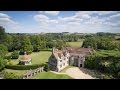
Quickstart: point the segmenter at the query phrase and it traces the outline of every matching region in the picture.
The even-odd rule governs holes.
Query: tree
[[[46,43],[46,47],[49,48],[56,47],[56,45],[55,41],[49,41]]]
[[[43,49],[47,48],[46,47],[46,42],[44,41],[43,40],[40,44],[40,48]]]
[[[23,37],[22,35],[21,42],[21,46],[20,54],[24,54],[22,53],[21,52],[21,51],[26,52],[28,53],[26,54],[28,54],[32,53],[33,49],[33,45],[32,47],[30,40],[28,36],[24,35]]]
[[[39,52],[41,48],[41,41],[40,36],[36,35],[38,36],[35,35],[30,37],[32,45],[33,45],[33,51],[35,52]]]
[[[87,37],[83,43],[83,47],[87,47],[86,48],[90,47],[96,49],[97,49],[97,38],[93,37],[88,37],[88,39]]]
[[[3,60],[3,59],[0,55],[0,71],[3,70],[6,64],[5,60]]]
[[[12,47],[12,51],[16,50],[20,50],[21,48],[21,44],[22,38],[21,40],[22,36],[14,35],[13,38],[13,43],[11,47]]]
[[[8,50],[7,52],[7,47],[5,46],[6,45],[0,44],[0,56],[3,57],[7,54]]]
[[[11,59],[18,59],[19,57],[19,52],[18,51],[14,51],[11,55]]]
[[[4,40],[6,35],[5,30],[1,25],[0,28],[0,43],[3,43]]]
[[[12,51],[13,41],[13,40],[12,36],[7,34],[5,38],[3,44],[4,42],[5,47],[6,45],[8,49],[8,51]],[[15,40],[16,40],[16,39],[15,38]]]

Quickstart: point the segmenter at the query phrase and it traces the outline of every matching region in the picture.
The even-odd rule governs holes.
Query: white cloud
[[[39,13],[43,13],[45,11],[38,11]]]
[[[49,18],[49,17],[44,15],[44,16],[40,14],[34,16],[34,19],[40,23],[43,22],[43,23],[48,25],[48,27],[42,26],[42,29],[49,31],[49,30],[52,31],[65,31],[76,32],[74,31],[82,32],[86,32],[84,33],[89,32],[87,33],[91,32],[108,31],[109,31],[113,32],[118,31],[118,30],[120,26],[120,13],[116,11],[79,11],[74,14],[76,15],[71,16],[67,16],[63,17],[59,16],[55,19]],[[115,29],[115,31],[111,31],[113,30]],[[49,12],[51,12],[50,10]]]
[[[0,14],[0,18],[10,18],[7,14],[1,13]]]
[[[61,12],[57,11],[38,11],[40,14],[44,14],[52,16],[56,16]]]
[[[46,22],[50,19],[46,16],[44,15],[39,14],[41,15],[35,15],[34,18],[35,20],[41,23]]]
[[[36,15],[33,17],[35,21],[40,22],[38,23],[44,26],[48,26],[53,25],[58,23],[58,21],[57,20],[53,20],[46,16],[46,15],[38,14],[40,15]]]
[[[77,14],[75,15],[81,16],[87,14],[89,15],[95,12],[91,11],[79,11],[75,13]]]
[[[96,11],[95,13],[99,14],[100,15],[105,15],[109,14],[116,13],[116,11]]]
[[[59,13],[59,11],[45,11],[45,15],[46,14],[54,16],[57,16]]]
[[[2,26],[6,28],[8,29],[6,30],[12,30],[12,32],[17,32],[15,31],[20,30],[21,27],[20,26],[17,22],[13,21],[11,17],[6,14],[2,13],[0,13],[0,26]]]

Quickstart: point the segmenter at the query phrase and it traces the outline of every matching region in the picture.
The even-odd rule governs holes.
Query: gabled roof
[[[78,48],[68,47],[64,47],[66,48],[62,48],[61,50],[56,51],[53,53],[56,59],[61,58],[62,53],[64,55],[66,54],[64,54],[66,51],[70,53],[70,55],[81,56],[85,56],[91,54],[92,50],[93,49],[87,48]]]
[[[62,48],[62,51],[66,50],[70,52],[89,52],[93,50],[90,48],[77,48],[69,47],[65,47],[67,48]]]

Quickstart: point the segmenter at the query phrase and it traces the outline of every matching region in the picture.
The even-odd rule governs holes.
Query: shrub
[[[6,62],[1,56],[0,59],[0,70],[1,72],[4,68],[6,64]]]
[[[44,67],[45,72],[46,71],[50,71],[49,66],[48,68],[48,63],[46,63]]]
[[[11,59],[11,55],[7,56],[5,56],[4,59],[10,60]]]
[[[24,55],[24,50],[22,49],[21,48],[19,54],[22,55]]]
[[[4,72],[4,78],[7,79],[22,79],[22,76],[19,76],[14,73],[10,73],[12,72],[8,73],[10,72]]]
[[[24,65],[24,62],[19,62],[18,65]]]
[[[20,50],[19,54],[22,55],[24,55],[26,51],[26,55],[27,54],[31,54],[32,52],[33,51],[29,51],[21,49]]]
[[[33,65],[6,65],[7,70],[8,69],[21,70],[26,70],[35,69],[46,65],[44,64],[37,64]]]
[[[14,51],[11,56],[11,59],[18,59],[19,58],[19,54],[18,51]]]
[[[13,65],[13,62],[12,64],[11,60],[7,62],[7,65]]]

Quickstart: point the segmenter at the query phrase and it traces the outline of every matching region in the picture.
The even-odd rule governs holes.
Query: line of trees
[[[77,41],[82,38],[84,38],[84,36],[77,35],[75,34],[68,35],[58,34],[60,33],[56,34],[52,33],[38,35],[24,34],[19,34],[5,33],[5,29],[4,28],[0,26],[0,44],[4,44],[4,46],[6,46],[9,52],[13,52],[15,50],[19,50],[20,52],[20,54],[24,54],[25,51],[29,54],[33,52],[38,52],[42,49],[48,49],[54,47],[58,48],[59,49],[65,46],[69,46],[67,42],[66,44],[67,41],[71,42],[73,41]]]
[[[98,36],[94,36],[96,37],[89,37],[85,39],[83,43],[83,47],[90,47],[95,49],[99,49],[110,50],[120,50],[120,42],[116,40],[112,37]]]

